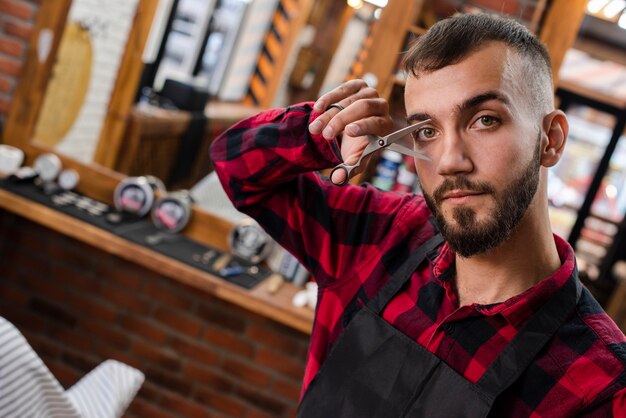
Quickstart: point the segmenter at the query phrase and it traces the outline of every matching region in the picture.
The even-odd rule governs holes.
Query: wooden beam
[[[290,0],[282,3],[289,16],[289,28],[280,46],[281,53],[276,58],[273,74],[268,81],[267,86],[266,95],[261,100],[260,106],[263,108],[268,108],[272,106],[279,88],[281,84],[289,56],[294,46],[307,19],[313,4],[313,0],[300,0],[298,1]]]
[[[114,168],[120,152],[123,137],[140,81],[143,64],[142,57],[152,24],[154,15],[158,6],[158,0],[141,0],[137,9],[125,52],[122,60],[107,113],[107,117],[100,136],[94,158],[94,162],[108,168]]]
[[[367,52],[367,56],[363,61],[363,71],[375,75],[379,82],[377,89],[384,97],[388,97],[393,76],[403,50],[405,40],[408,33],[408,28],[412,27],[422,6],[422,0],[390,0],[386,7],[382,10],[380,18],[373,27],[371,35],[373,41]]]
[[[334,33],[332,36],[330,44],[324,48],[324,52],[316,67],[316,71],[314,83],[308,90],[313,93],[313,98],[319,97],[321,88],[328,70],[346,29],[351,20],[354,16],[354,9],[343,3],[343,9],[339,18],[333,22],[335,27],[333,29]]]
[[[72,0],[56,0],[52,1],[41,2],[41,7],[38,14],[34,29],[14,97],[12,107],[9,113],[3,136],[3,142],[23,149],[31,140],[41,108],[47,88],[48,81],[50,77],[62,36],[67,16]],[[49,52],[44,61],[40,61],[39,55],[41,51],[40,37],[45,38],[46,34],[52,34]]]
[[[562,63],[566,53],[573,45],[577,37],[582,20],[584,17],[587,0],[553,0],[548,4],[548,9],[539,33],[540,40],[547,46],[552,61],[553,69],[554,85],[558,85],[558,74]]]

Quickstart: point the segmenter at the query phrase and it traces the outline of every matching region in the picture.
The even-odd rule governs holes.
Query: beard
[[[466,176],[459,176],[452,178],[446,178],[442,184],[433,192],[432,196],[424,192],[425,199],[435,218],[436,224],[451,248],[459,255],[466,258],[486,252],[498,246],[503,242],[508,239],[526,212],[538,188],[540,163],[540,141],[538,141],[533,157],[517,178],[498,195],[495,188],[490,183],[470,181]],[[489,219],[479,223],[475,210],[469,207],[455,207],[452,211],[452,217],[458,226],[451,225],[444,217],[441,208],[444,194],[455,189],[464,190],[493,195],[495,202],[495,208],[491,211]]]

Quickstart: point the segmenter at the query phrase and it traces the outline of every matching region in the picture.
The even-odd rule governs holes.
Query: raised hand
[[[387,101],[379,96],[378,92],[369,86],[362,80],[350,80],[320,97],[314,105],[314,110],[322,113],[314,122],[309,125],[310,134],[321,134],[327,139],[332,139],[342,132],[341,153],[344,162],[348,164],[355,164],[368,143],[366,134],[385,135],[393,129],[393,122],[389,113],[389,107]],[[344,181],[345,173],[340,170],[333,173],[333,182],[339,184]],[[328,107],[332,104],[338,104],[340,108],[334,107]]]

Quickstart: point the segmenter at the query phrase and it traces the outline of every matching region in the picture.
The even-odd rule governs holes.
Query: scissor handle
[[[330,179],[333,184],[337,186],[342,186],[346,184],[347,184],[351,177],[352,171],[354,170],[355,166],[351,166],[344,163],[343,163],[336,166],[331,170],[330,175]],[[342,182],[336,183],[333,179],[333,175],[336,171],[340,171],[338,170],[343,170],[346,174],[344,179]]]

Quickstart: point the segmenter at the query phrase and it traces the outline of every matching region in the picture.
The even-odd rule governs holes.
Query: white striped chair
[[[109,418],[121,416],[137,393],[144,380],[144,375],[139,370],[114,360],[108,360],[102,363],[67,390],[63,388],[16,327],[0,316],[0,418],[24,418],[28,417],[63,418]]]

